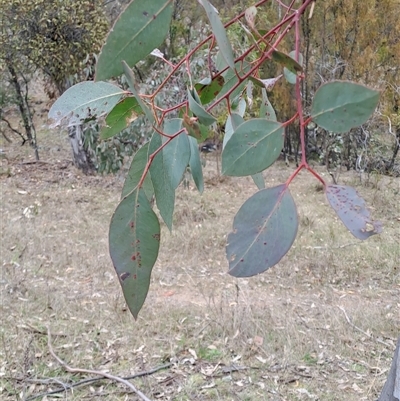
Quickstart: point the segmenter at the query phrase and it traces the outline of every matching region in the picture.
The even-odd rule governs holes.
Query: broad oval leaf
[[[359,126],[366,122],[372,114],[377,106],[379,101],[380,93],[363,85],[345,81],[335,81],[322,85],[317,91],[312,102],[311,111],[311,116],[314,122],[323,128],[329,131],[339,133],[344,133],[355,127]]]
[[[190,155],[190,146],[187,135],[184,131],[176,137],[163,148],[163,156],[166,168],[168,168],[172,182],[173,189],[176,189],[182,180],[184,174],[189,163]],[[182,129],[182,119],[174,118],[165,121],[163,131],[166,135],[173,135]],[[163,136],[163,143],[168,139]]]
[[[61,97],[57,99],[50,109],[48,116],[52,123],[51,128],[63,124],[69,124],[67,126],[80,125],[87,119],[96,119],[109,113],[117,104],[126,92],[117,86],[106,82],[100,82],[86,81],[77,84],[65,91]]]
[[[240,125],[228,141],[222,153],[222,174],[232,176],[241,176],[252,175],[262,171],[269,167],[279,156],[284,144],[284,129],[281,123],[264,119],[252,119]]]
[[[284,67],[284,75],[287,81],[291,84],[295,84],[296,82],[297,75],[290,71],[288,68]],[[303,57],[301,53],[299,53],[299,63],[302,67],[303,63]],[[294,61],[296,52],[295,51],[292,51],[289,53],[289,57],[293,58]]]
[[[171,21],[173,10],[173,0],[133,0],[121,14],[115,23],[113,28],[110,32],[102,49],[96,67],[96,73],[95,78],[97,82],[121,75],[123,72],[121,61],[125,60],[129,66],[133,66],[150,54],[153,50],[161,45],[168,33]]]
[[[188,137],[189,142],[190,146],[190,158],[189,163],[191,174],[193,178],[197,188],[200,193],[202,193],[204,189],[204,183],[203,176],[202,167],[199,150],[198,145],[196,139],[192,137]]]
[[[159,151],[154,158],[150,166],[150,172],[151,180],[153,184],[156,203],[162,217],[169,230],[172,230],[172,223],[175,199],[175,189],[172,182],[171,172],[168,165],[165,160],[163,152]],[[154,133],[149,144],[149,157],[162,146],[162,139],[158,133]]]
[[[126,196],[136,188],[140,181],[147,164],[148,160],[148,156],[149,142],[148,142],[138,150],[134,156],[126,178],[124,184],[122,191],[122,198]],[[148,199],[150,200],[154,193],[154,189],[151,180],[149,171],[147,173],[145,179],[143,183],[142,187],[145,192]]]
[[[215,121],[216,123],[216,118],[205,110],[196,100],[193,93],[189,90],[187,91],[188,95],[189,108],[192,112],[198,119],[200,123],[206,126],[212,125]]]
[[[151,272],[158,256],[160,240],[160,227],[159,222],[143,190],[136,190],[121,201],[114,214],[111,221],[109,233],[109,246],[111,258],[122,288],[125,299],[131,313],[136,319],[145,301],[149,288]]]
[[[219,17],[217,12],[213,6],[206,0],[201,0],[200,2],[203,6],[205,10],[211,25],[213,33],[220,49],[222,55],[227,64],[231,69],[235,69],[234,57],[232,47],[227,36],[226,31]]]
[[[101,139],[108,139],[118,134],[130,125],[138,116],[138,115],[143,113],[135,97],[127,97],[117,104],[107,116],[105,120],[106,125],[101,129],[100,136]]]
[[[278,263],[291,247],[296,237],[298,226],[298,218],[295,204],[287,186],[284,184],[259,191],[246,201],[235,216],[233,224],[233,230],[228,236],[226,251],[229,264],[229,274],[235,277],[249,277],[263,272]]]
[[[335,211],[349,231],[358,239],[364,240],[382,231],[382,226],[381,222],[371,220],[369,211],[367,210],[365,202],[360,196],[354,188],[347,186],[331,185],[327,185],[325,190],[327,198],[331,206]]]

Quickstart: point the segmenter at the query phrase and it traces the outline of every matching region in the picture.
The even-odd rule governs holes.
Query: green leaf
[[[108,115],[105,120],[106,126],[102,127],[100,134],[100,138],[104,140],[112,137],[118,134],[126,128],[137,118],[138,114],[142,114],[142,111],[135,97],[127,97],[117,104]]]
[[[259,117],[261,118],[265,118],[272,121],[277,121],[276,113],[275,112],[268,98],[267,94],[266,89],[262,89],[262,101],[261,103]]]
[[[291,84],[295,84],[296,82],[297,75],[290,71],[288,68],[284,67],[284,75],[287,81]],[[299,64],[302,65],[303,65],[303,57],[301,53],[299,53]],[[289,58],[290,56],[294,61],[295,59],[295,51],[291,51],[289,54]]]
[[[200,83],[195,84],[195,88],[197,92],[200,97],[201,104],[206,104],[210,103],[214,99],[215,99],[218,94],[221,90],[225,82],[224,77],[220,75],[215,77],[211,80],[211,78],[206,78],[199,82]]]
[[[107,114],[114,108],[126,92],[117,86],[106,82],[98,82],[86,81],[73,86],[63,93],[61,97],[57,99],[50,109],[48,116],[52,123],[52,127],[67,123],[69,126],[82,124],[85,120],[98,118]]]
[[[155,121],[154,115],[147,105],[144,103],[136,89],[135,84],[135,78],[133,73],[125,61],[122,61],[122,65],[125,77],[126,77],[129,87],[131,91],[138,103],[143,112],[147,115],[146,116],[151,123],[154,123]]]
[[[189,164],[192,176],[199,192],[202,193],[204,189],[204,184],[202,168],[199,149],[198,150],[198,145],[196,139],[192,137],[189,137],[190,151],[191,151],[190,156]]]
[[[222,174],[230,176],[241,176],[252,175],[262,171],[269,167],[279,156],[284,144],[284,130],[282,124],[272,121],[264,119],[252,119],[240,125],[228,141],[222,153]]]
[[[226,144],[230,138],[231,138],[235,130],[243,123],[244,123],[244,120],[242,115],[235,113],[231,113],[227,118],[227,120],[225,126],[225,132],[223,140],[223,149],[225,148]]]
[[[190,146],[187,134],[183,132],[166,145],[163,150],[163,155],[166,167],[169,169],[173,188],[176,189],[182,180],[184,174],[189,163],[190,155]],[[173,135],[182,129],[182,119],[172,119],[166,120],[164,124],[163,132],[168,135]],[[163,136],[163,143],[168,139]]]
[[[325,189],[327,198],[331,206],[335,211],[349,231],[358,239],[365,240],[371,236],[380,233],[382,230],[382,224],[378,221],[372,221],[364,200],[357,192],[354,188],[348,186],[328,185]]]
[[[151,53],[156,48],[160,46],[166,37],[170,26],[173,10],[173,0],[133,0],[120,15],[109,34],[99,56],[96,68],[96,81],[100,81],[121,75],[123,71],[120,61],[125,60],[129,66],[133,66]]]
[[[346,81],[334,81],[329,83],[322,85],[317,91],[312,102],[311,111],[311,116],[314,122],[326,130],[337,133],[343,133],[348,132],[351,128],[359,126],[366,122],[374,111],[378,104],[380,95],[379,91],[374,90],[362,85]]]
[[[209,113],[195,100],[193,92],[188,89],[187,93],[188,93],[189,108],[198,119],[200,123],[206,126],[212,125],[216,120],[214,116],[213,116]]]
[[[151,180],[153,184],[156,202],[158,208],[163,219],[169,230],[172,230],[172,221],[175,199],[175,190],[172,181],[171,173],[168,165],[165,160],[163,151],[159,151],[153,160],[150,166],[150,170]],[[158,133],[154,133],[151,139],[149,147],[149,157],[162,146],[162,139]]]
[[[265,188],[265,182],[263,177],[262,172],[255,174],[251,176],[258,189],[261,190]]]
[[[296,237],[298,226],[298,218],[295,204],[287,186],[283,184],[278,186],[259,191],[245,202],[240,209],[234,219],[232,232],[228,235],[226,251],[229,264],[229,274],[235,277],[249,277],[263,272],[278,263],[291,247]]]
[[[274,50],[272,53],[272,59],[288,69],[291,72],[296,75],[298,72],[302,72],[304,70],[303,69],[299,63],[298,63],[292,58],[284,53],[277,51]]]
[[[210,4],[207,0],[202,0],[200,2],[203,6],[206,12],[212,28],[213,33],[220,49],[220,51],[224,59],[227,64],[231,69],[235,69],[234,57],[232,47],[227,36],[226,31],[220,19],[219,19],[217,11]]]
[[[136,319],[145,301],[149,288],[151,272],[158,255],[160,240],[160,226],[156,215],[152,209],[148,200],[143,190],[136,190],[120,202],[112,218],[109,233],[109,246],[111,258],[122,288],[125,299],[131,313]]]
[[[140,181],[148,160],[148,156],[149,142],[148,142],[139,149],[134,156],[128,173],[123,186],[122,193],[121,197],[124,197],[134,190]],[[145,192],[148,199],[150,200],[154,193],[154,189],[150,177],[150,173],[148,172],[144,181],[142,187]]]
[[[237,85],[239,81],[236,72],[230,69],[223,73],[225,84],[219,93],[217,99],[224,97],[231,89]],[[243,76],[249,72],[251,68],[251,66],[248,62],[244,61],[239,61],[235,63],[235,67],[239,76]],[[237,86],[229,96],[230,99],[233,100],[239,96],[243,91],[247,82],[247,78]],[[223,63],[217,55],[217,62],[216,62],[218,70],[223,70],[225,67]]]

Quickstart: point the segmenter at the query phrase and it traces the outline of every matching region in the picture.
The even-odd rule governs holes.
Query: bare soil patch
[[[400,179],[378,176],[360,177],[354,173],[341,174],[340,183],[355,186],[371,206],[374,216],[383,222],[385,232],[362,243],[346,231],[328,206],[324,196],[313,177],[304,173],[291,187],[298,206],[300,221],[299,233],[293,248],[279,264],[264,274],[253,278],[237,280],[228,275],[224,246],[234,215],[240,206],[257,189],[250,179],[219,179],[211,156],[206,168],[207,182],[205,193],[200,196],[194,189],[178,191],[173,233],[163,227],[160,257],[153,271],[151,288],[145,306],[136,323],[126,310],[122,294],[108,254],[108,225],[123,185],[120,177],[84,177],[71,164],[68,145],[63,135],[42,132],[40,139],[42,162],[34,163],[30,148],[2,144],[8,159],[1,159],[1,304],[0,395],[3,400],[28,400],[84,378],[67,372],[51,357],[47,344],[47,326],[52,330],[54,351],[71,366],[105,371],[123,377],[164,365],[169,366],[150,375],[132,379],[135,386],[153,400],[358,400],[375,400],[385,382],[400,326]],[[138,400],[136,396],[119,384],[101,380],[56,395],[71,400]],[[293,168],[278,163],[264,174],[268,187],[282,182]],[[51,399],[51,395],[43,395],[36,399]]]

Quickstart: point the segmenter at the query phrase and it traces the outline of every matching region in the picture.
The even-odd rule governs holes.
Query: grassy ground
[[[84,177],[71,165],[68,145],[64,137],[53,133],[40,139],[43,162],[31,164],[31,149],[2,144],[9,158],[1,160],[1,261],[0,398],[6,400],[27,400],[91,376],[67,372],[49,352],[47,326],[51,330],[53,351],[72,367],[100,370],[123,377],[168,364],[165,368],[146,376],[133,379],[132,383],[152,400],[326,400],[375,400],[385,382],[400,326],[400,232],[399,179],[378,176],[360,177],[353,173],[341,174],[338,183],[353,185],[365,197],[375,217],[384,223],[384,232],[362,243],[347,232],[330,209],[316,180],[305,172],[291,186],[298,206],[300,225],[295,245],[277,266],[257,277],[237,280],[228,275],[224,251],[226,236],[231,229],[233,217],[240,206],[256,189],[249,179],[217,179],[214,162],[208,163],[206,192],[201,196],[194,190],[178,190],[173,233],[163,227],[160,257],[153,271],[151,288],[145,305],[136,323],[126,310],[122,294],[108,254],[107,232],[111,215],[118,201],[122,183],[119,177]],[[120,384],[101,379],[55,395],[70,400],[135,400],[140,399]],[[268,186],[282,182],[293,168],[279,163],[264,174]],[[36,399],[51,399],[51,394]]]

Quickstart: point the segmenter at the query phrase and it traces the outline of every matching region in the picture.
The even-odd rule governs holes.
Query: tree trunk
[[[399,337],[389,373],[388,377],[378,401],[400,401],[400,337]]]
[[[68,127],[68,135],[70,139],[71,149],[72,147],[73,160],[74,164],[78,169],[82,170],[84,174],[89,174],[94,172],[95,168],[92,162],[86,152],[83,145],[82,130],[82,125],[78,125],[76,126]]]

